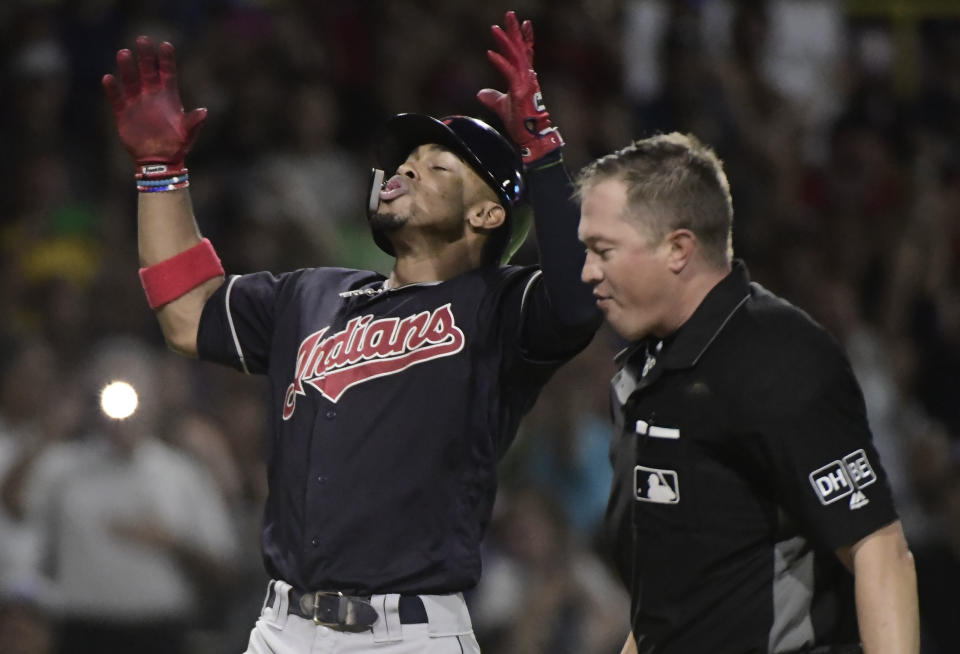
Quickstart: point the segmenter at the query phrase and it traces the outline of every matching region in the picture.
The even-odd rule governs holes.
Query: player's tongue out
[[[388,180],[381,190],[380,195],[381,200],[388,201],[406,194],[408,190],[408,187],[402,175],[396,175],[389,180]]]

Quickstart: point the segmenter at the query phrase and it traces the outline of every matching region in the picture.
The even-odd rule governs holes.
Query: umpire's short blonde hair
[[[604,180],[617,178],[627,185],[627,217],[653,242],[657,242],[675,229],[687,228],[696,235],[706,259],[719,267],[729,266],[733,256],[732,239],[733,207],[728,183],[722,163],[713,150],[691,135],[674,132],[635,141],[626,147],[598,159],[584,167],[576,178],[576,196],[581,199],[586,189]],[[651,217],[642,224],[638,218],[640,208],[646,209],[645,215]]]

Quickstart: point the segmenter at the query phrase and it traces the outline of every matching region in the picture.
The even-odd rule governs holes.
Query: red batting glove
[[[207,114],[207,109],[199,108],[185,113],[179,96],[174,48],[170,43],[164,42],[157,49],[149,37],[137,37],[138,65],[129,49],[122,49],[117,54],[118,79],[108,73],[103,77],[102,84],[115,116],[121,141],[136,162],[138,175],[146,176],[166,176],[184,170],[184,158],[190,149]]]
[[[519,146],[524,163],[528,164],[563,146],[563,141],[557,128],[552,126],[550,116],[543,103],[541,91],[533,65],[534,36],[532,23],[527,19],[519,26],[515,13],[509,10],[505,17],[505,29],[495,25],[490,29],[500,52],[487,51],[487,56],[509,84],[508,94],[487,87],[477,94],[478,100],[498,115],[515,143]]]

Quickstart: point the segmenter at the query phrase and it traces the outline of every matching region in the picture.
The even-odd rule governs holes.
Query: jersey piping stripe
[[[230,278],[225,295],[226,313],[230,330],[239,361],[245,374],[250,374],[247,366],[245,360],[235,327],[230,306],[230,297],[233,285],[239,279],[239,275],[235,275]]]
[[[521,315],[523,311],[530,291],[531,291],[533,283],[542,275],[542,270],[536,270],[531,277],[526,286],[523,293],[521,301]]]

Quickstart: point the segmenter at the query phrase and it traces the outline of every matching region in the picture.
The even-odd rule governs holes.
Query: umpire
[[[616,332],[632,344],[618,356],[619,371],[612,380],[614,482],[606,519],[617,568],[631,593],[631,632],[622,653],[683,654],[918,652],[919,634],[915,569],[870,432],[861,392],[841,347],[805,313],[750,280],[744,263],[731,258],[732,203],[723,167],[712,151],[691,137],[673,133],[639,141],[584,168],[576,184],[582,204],[579,236],[588,248],[581,278],[593,285],[597,303]]]

